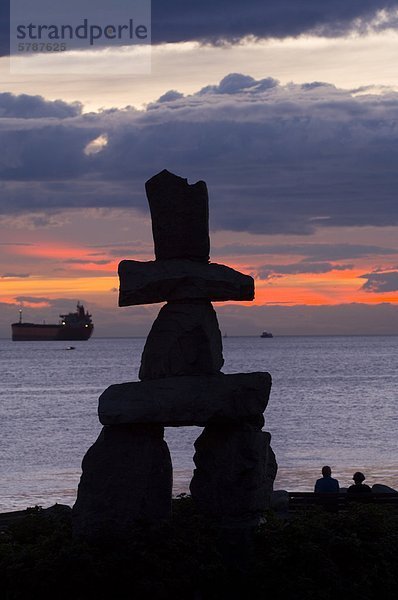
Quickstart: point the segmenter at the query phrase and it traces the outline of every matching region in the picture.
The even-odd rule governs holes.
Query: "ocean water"
[[[337,337],[277,337],[270,339],[255,337],[231,337],[224,339],[224,373],[263,371],[271,373],[273,382],[269,404],[265,413],[265,429],[271,433],[278,464],[278,473],[274,489],[311,490],[323,464],[329,464],[342,487],[350,485],[353,471],[363,470],[369,484],[382,483],[398,488],[398,337],[377,336]],[[15,342],[0,339],[0,511],[17,510],[36,505],[47,507],[56,502],[71,505],[75,502],[83,455],[99,435],[101,427],[97,418],[98,396],[111,384],[137,380],[141,353],[145,342],[144,338],[104,339],[94,337],[86,342],[72,342],[76,350],[67,350],[69,342]],[[203,429],[196,427],[166,428],[166,438],[172,455],[174,475],[173,494],[188,492],[193,469],[193,443]]]

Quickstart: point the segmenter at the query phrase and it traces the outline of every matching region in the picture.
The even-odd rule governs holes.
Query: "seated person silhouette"
[[[330,466],[322,466],[322,478],[318,479],[315,484],[314,491],[317,493],[339,493],[339,484],[338,480],[331,477],[332,472]]]
[[[365,477],[362,472],[356,472],[353,476],[354,484],[348,488],[347,493],[356,498],[366,498],[367,495],[371,493],[371,489],[368,485],[363,483]]]

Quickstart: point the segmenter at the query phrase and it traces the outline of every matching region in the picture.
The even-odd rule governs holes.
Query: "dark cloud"
[[[236,43],[246,36],[259,39],[294,37],[304,34],[331,36],[342,36],[352,32],[366,33],[372,26],[379,29],[396,25],[395,11],[398,4],[396,0],[331,0],[327,2],[318,0],[258,0],[250,0],[244,3],[239,0],[204,0],[200,2],[183,0],[152,0],[152,40],[154,44],[171,42],[192,41],[214,44]],[[0,51],[2,55],[9,53],[9,0],[2,0],[0,16]],[[98,15],[98,8],[94,0],[84,2],[84,17]],[[130,7],[130,0],[118,0],[118,6]],[[384,10],[384,19],[373,21]]]
[[[398,271],[390,271],[386,272],[377,272],[361,275],[361,277],[367,280],[361,288],[363,290],[367,292],[376,293],[394,292],[398,291]]]
[[[278,86],[278,81],[270,77],[257,82],[253,77],[236,73],[231,73],[222,79],[219,85],[212,85],[202,88],[198,93],[198,95],[211,94],[225,94],[232,95],[248,89],[253,88],[257,91],[263,91]]]
[[[170,90],[161,96],[157,101],[157,103],[170,102],[174,101],[175,100],[183,98],[183,94],[175,90]]]
[[[254,95],[258,95],[262,92],[268,91],[279,86],[279,81],[271,77],[268,77],[260,80],[256,80],[250,76],[243,75],[239,73],[231,73],[223,78],[218,85],[210,85],[206,86],[197,92],[194,97],[199,98],[202,96],[212,96],[216,95],[231,96],[243,93]],[[179,94],[173,90],[165,94],[157,101],[148,105],[148,110],[156,110],[162,102],[169,101],[179,100],[185,96]],[[175,108],[172,104],[169,108]],[[206,98],[204,98],[203,102],[206,102]],[[319,84],[324,86],[328,84]],[[329,86],[334,89],[334,86]]]
[[[9,54],[9,34],[10,12],[10,0],[2,0],[0,3],[0,57]]]
[[[304,256],[303,261],[328,261],[344,259],[350,259],[370,257],[394,255],[398,254],[398,248],[387,248],[373,245],[349,244],[344,243],[340,244],[322,244],[316,243],[275,245],[255,244],[241,244],[240,243],[213,247],[213,253],[221,256],[230,255],[234,256],[251,255],[295,255]]]
[[[31,275],[28,273],[21,273],[7,272],[1,275],[0,274],[0,278],[4,279],[9,278],[29,278]]]
[[[50,299],[45,297],[24,296],[17,296],[19,297],[15,297],[15,301],[19,303],[23,303],[26,302],[32,304],[41,304],[45,303],[50,304],[54,301]]]
[[[149,253],[152,254],[153,252],[153,247],[151,246],[147,246],[143,248],[137,247],[134,249],[130,248],[126,248],[114,249],[108,251],[108,254],[114,257],[118,257],[131,256],[139,254],[145,254]]]
[[[228,335],[260,335],[266,326],[275,336],[282,335],[398,335],[398,305],[383,303],[374,305],[354,303],[349,304],[314,306],[303,305],[289,306],[274,305],[258,306],[244,306],[228,305],[218,307],[217,313],[221,331],[228,331]]]
[[[181,0],[152,0],[152,38],[155,43],[197,40],[210,43],[235,42],[246,36],[261,38],[296,36],[305,33],[313,33],[317,35],[338,36],[344,35],[351,31],[366,31],[367,27],[381,9],[392,10],[396,9],[398,4],[396,0],[333,0],[326,2],[315,0],[261,0],[250,0],[244,3],[239,0],[204,0],[200,2]]]
[[[88,248],[127,248],[131,245],[131,241],[123,241],[121,242],[116,242],[96,244],[92,244],[85,246]],[[150,246],[152,249],[152,245],[147,242],[136,240],[138,241],[134,241],[134,248],[134,252],[138,248],[143,249],[141,248],[148,249]],[[131,246],[129,252],[133,251]],[[90,255],[95,255],[94,253]]]
[[[353,265],[334,264],[326,262],[311,263],[302,261],[297,263],[277,265],[264,265],[259,267],[251,268],[256,271],[258,278],[266,280],[276,278],[291,274],[316,274],[327,273],[336,270],[346,270],[351,269]]]
[[[35,245],[31,243],[15,242],[0,242],[0,246],[32,246]]]
[[[83,264],[81,265],[87,264],[104,265],[112,263],[111,262],[111,261],[106,259],[96,260],[76,259],[69,259],[65,260],[62,262],[69,264]]]
[[[9,93],[0,93],[0,118],[6,117],[25,118],[34,119],[44,117],[52,117],[60,119],[76,116],[80,114],[82,110],[82,105],[77,102],[69,104],[61,100],[49,101],[40,96],[31,96],[26,94],[16,95]]]
[[[139,241],[134,241],[134,243],[128,242],[114,243],[90,245],[86,247],[91,248],[102,248],[106,250],[95,252],[90,252],[89,256],[102,256],[105,254],[114,257],[122,257],[140,254],[153,254],[153,244],[151,243]]]
[[[24,314],[29,315],[23,320],[28,320],[32,322],[41,321],[45,318],[49,322],[58,322],[58,317],[70,311],[72,312],[75,310],[78,299],[74,300],[70,298],[51,298],[36,296],[23,295],[14,298],[15,304],[18,308],[25,303],[29,306],[25,306]],[[89,303],[80,297],[79,302],[88,308]]]
[[[203,178],[207,182],[210,196],[212,228],[257,233],[309,234],[322,227],[357,226],[388,226],[398,224],[398,205],[396,201],[398,149],[394,125],[398,119],[398,93],[354,97],[348,92],[327,84],[281,86],[267,79],[257,80],[234,73],[223,79],[215,89],[154,104],[147,111],[117,110],[68,118],[0,119],[3,152],[0,156],[0,209],[2,213],[46,212],[78,207],[132,207],[149,213],[143,184],[151,176],[165,168],[193,182]],[[98,153],[87,156],[84,151],[88,143],[100,135],[106,135],[108,142]],[[338,258],[343,249],[338,247],[315,260],[328,261]]]

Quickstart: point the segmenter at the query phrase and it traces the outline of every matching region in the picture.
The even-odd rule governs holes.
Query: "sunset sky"
[[[152,0],[152,65],[150,74],[128,74],[133,47],[103,48],[94,59],[82,49],[78,61],[71,55],[74,73],[10,73],[6,11],[1,14],[0,108],[0,337],[7,337],[22,305],[26,321],[58,321],[58,315],[72,310],[79,299],[93,315],[96,336],[146,335],[161,305],[119,308],[117,266],[121,259],[151,260],[155,257],[144,181],[165,168],[193,183],[203,179],[208,185],[210,209],[211,260],[231,266],[255,277],[256,295],[254,302],[216,304],[221,329],[229,335],[257,335],[267,328],[277,334],[398,334],[398,0],[336,0],[204,1]],[[88,75],[84,70],[88,59],[99,61]],[[85,0],[85,4],[95,17],[95,1]]]

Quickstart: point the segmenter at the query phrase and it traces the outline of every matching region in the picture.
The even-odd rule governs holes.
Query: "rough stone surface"
[[[73,533],[87,539],[93,539],[105,536],[118,539],[128,536],[131,528],[137,521],[146,521],[152,523],[169,518],[171,514],[172,470],[170,455],[167,445],[163,438],[164,429],[156,424],[147,426],[131,426],[105,427],[96,441],[86,454],[82,463],[82,474],[78,488],[77,499],[72,512]]]
[[[201,181],[191,185],[185,179],[163,170],[146,182],[145,186],[152,219],[152,227],[155,249],[155,255],[157,259],[163,259],[184,258],[208,263],[210,246],[209,229],[208,195],[206,183]]]
[[[140,380],[181,375],[212,374],[219,373],[224,363],[222,352],[222,341],[216,314],[210,302],[205,301],[198,303],[168,303],[161,310],[151,329],[144,348],[139,375]]]
[[[99,421],[105,425],[114,425],[126,423],[159,423],[170,426],[194,425],[202,426],[210,422],[235,421],[247,417],[262,417],[268,402],[271,385],[271,376],[267,373],[256,373],[224,374],[212,376],[191,376],[169,377],[161,379],[112,385],[99,397]]]
[[[270,446],[270,435],[247,423],[229,425],[208,425],[196,441],[194,460],[196,467],[190,486],[191,495],[198,509],[203,514],[221,519],[241,518],[245,516],[259,516],[269,507],[277,466],[274,454]]]
[[[186,260],[173,259],[142,262],[130,260],[120,261],[118,270],[120,282],[119,301],[119,306],[138,305],[177,300],[204,299],[215,301],[244,300],[254,300],[254,279],[226,266],[215,263],[207,264]]]

